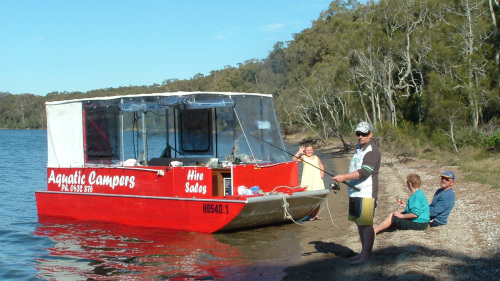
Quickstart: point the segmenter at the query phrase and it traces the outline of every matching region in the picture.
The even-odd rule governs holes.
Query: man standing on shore
[[[356,189],[349,187],[349,220],[356,222],[362,246],[361,252],[350,259],[350,264],[359,264],[370,258],[374,242],[375,235],[373,225],[374,215],[378,193],[378,177],[381,160],[381,154],[376,144],[372,139],[373,135],[373,127],[367,122],[360,122],[357,126],[355,130],[358,142],[357,148],[350,163],[349,169],[349,173],[335,176],[331,179],[340,182],[349,181],[349,185],[353,185]]]

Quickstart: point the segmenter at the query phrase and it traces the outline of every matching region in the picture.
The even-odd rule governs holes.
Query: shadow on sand
[[[304,253],[301,255],[311,255],[317,253],[321,253],[327,256],[324,260],[316,261],[304,265],[288,267],[285,271],[286,275],[282,280],[443,280],[453,276],[451,280],[500,280],[500,256],[498,252],[493,258],[481,257],[475,258],[470,256],[443,250],[438,250],[423,246],[415,245],[409,245],[402,247],[390,247],[374,251],[370,260],[362,264],[353,266],[349,265],[349,257],[355,255],[353,250],[340,244],[317,241],[312,241],[311,244],[315,244],[315,252]],[[425,268],[413,266],[415,260],[428,262],[431,267]],[[436,257],[447,262],[436,266]],[[396,270],[384,270],[388,267],[401,267]]]

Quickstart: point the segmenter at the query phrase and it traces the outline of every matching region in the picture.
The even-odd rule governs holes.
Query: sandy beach
[[[282,280],[500,280],[500,216],[497,205],[500,200],[500,191],[478,183],[465,181],[465,174],[456,166],[441,166],[436,162],[412,158],[398,159],[383,151],[380,175],[380,188],[374,223],[379,223],[392,211],[397,209],[396,199],[401,198],[406,202],[410,195],[405,183],[407,173],[418,173],[422,179],[422,189],[430,202],[434,193],[439,186],[439,177],[444,170],[452,170],[456,176],[454,190],[456,197],[456,204],[447,225],[420,231],[390,231],[380,233],[376,236],[372,255],[370,260],[360,265],[350,266],[347,258],[360,251],[361,247],[356,225],[347,220],[348,199],[347,188],[343,183],[339,192],[330,194],[322,206],[320,212],[321,220],[306,222],[300,231],[302,252],[299,260],[292,266],[286,269],[286,275]],[[352,154],[337,154],[338,148],[316,148],[316,154],[321,154],[324,167],[336,167],[338,173],[346,173]]]

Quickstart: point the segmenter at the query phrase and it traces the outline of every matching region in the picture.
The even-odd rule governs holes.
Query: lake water
[[[0,280],[173,280],[281,280],[284,275],[283,270],[294,263],[301,256],[298,238],[299,227],[294,224],[266,227],[224,234],[205,234],[133,227],[106,223],[72,221],[53,218],[38,218],[34,192],[46,189],[47,142],[45,130],[0,130]],[[298,147],[294,147],[290,150],[295,152]]]

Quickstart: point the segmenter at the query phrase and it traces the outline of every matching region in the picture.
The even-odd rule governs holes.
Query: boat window
[[[216,109],[216,120],[217,133],[216,144],[217,156],[220,161],[228,161],[235,162],[234,154],[235,144],[234,146],[235,138],[235,134],[236,124],[234,112],[232,108],[226,108],[222,109]]]
[[[212,138],[211,134],[212,128],[212,114],[211,109],[198,109],[194,110],[184,110],[180,111],[180,142],[182,151],[187,152],[196,152],[211,153],[212,147]]]
[[[119,116],[117,107],[109,107],[105,108],[85,108],[85,147],[87,163],[109,163],[106,161],[119,160],[119,148],[120,140],[118,123],[118,118]]]
[[[235,99],[235,112],[239,123],[237,127],[235,145],[235,157],[239,158],[242,162],[254,162],[258,163],[275,162],[281,162],[289,160],[275,113],[274,104],[271,98],[254,96],[238,96],[233,98]]]

